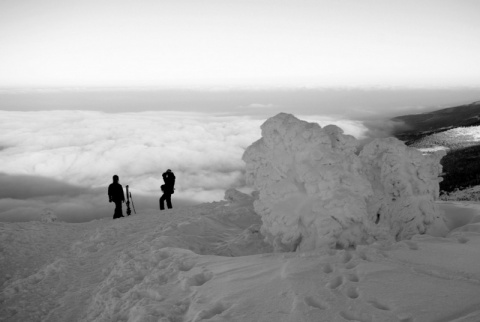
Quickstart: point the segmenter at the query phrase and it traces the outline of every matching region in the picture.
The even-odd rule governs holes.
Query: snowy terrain
[[[463,140],[467,142],[476,142],[480,140],[480,126],[471,126],[469,127],[459,127],[449,130],[444,133],[446,136],[455,137],[462,137],[462,141]]]
[[[144,213],[113,221],[109,219],[80,223],[44,222],[0,223],[0,286],[0,320],[5,321],[306,321],[480,321],[480,204],[441,203],[450,231],[445,237],[418,235],[407,241],[366,245],[346,250],[324,248],[308,252],[272,253],[271,247],[263,242],[259,234],[260,218],[253,213],[252,200],[247,198],[243,200],[205,204],[180,212],[173,210],[162,213]]]
[[[335,126],[319,127],[284,114],[266,122],[262,128],[262,138],[246,150],[247,178],[256,190],[251,196],[232,189],[226,191],[225,200],[161,212],[147,211],[116,220],[104,219],[81,223],[59,222],[53,212],[42,212],[37,221],[0,224],[0,321],[160,321],[164,322],[223,321],[277,322],[282,321],[336,321],[421,322],[435,321],[480,322],[480,203],[438,201],[438,155],[424,155],[394,139],[375,140],[363,147]]]
[[[460,146],[464,146],[468,145],[472,143],[480,143],[480,126],[472,126],[468,127],[459,127],[428,135],[418,140],[411,145],[418,148],[421,152],[428,153],[434,152],[439,150],[443,150],[447,151],[453,148]]]

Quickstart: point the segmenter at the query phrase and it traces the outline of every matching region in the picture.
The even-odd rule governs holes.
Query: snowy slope
[[[181,212],[173,210],[162,213],[144,213],[117,220],[98,220],[80,224],[53,222],[0,223],[1,269],[0,320],[7,321],[310,321],[480,321],[480,204],[441,203],[440,207],[445,210],[450,233],[445,237],[417,235],[410,240],[394,243],[379,243],[348,250],[324,249],[299,253],[272,253],[271,247],[263,242],[258,230],[260,218],[253,212],[253,200],[231,191],[226,197],[231,200],[186,208]]]

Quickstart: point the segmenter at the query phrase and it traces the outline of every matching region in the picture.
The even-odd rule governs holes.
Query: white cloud
[[[326,126],[330,124],[333,124],[343,129],[344,133],[356,137],[357,139],[361,139],[365,137],[368,130],[365,126],[362,121],[346,119],[338,117],[332,116],[308,115],[301,115],[297,117],[306,121],[318,123],[322,127]]]
[[[406,130],[409,128],[403,121],[381,120],[370,120],[362,122],[368,129],[367,133],[366,133],[368,137],[373,138],[382,138],[392,136],[397,131]]]
[[[85,111],[58,111],[14,112],[0,111],[0,155],[1,171],[7,175],[0,178],[7,183],[11,193],[16,192],[15,196],[0,196],[2,200],[1,213],[7,215],[10,206],[16,205],[25,216],[40,212],[46,207],[53,209],[61,221],[69,212],[72,219],[76,213],[80,216],[82,207],[91,204],[87,211],[93,214],[96,210],[104,216],[110,216],[111,208],[106,201],[106,189],[114,174],[120,175],[120,184],[129,185],[134,194],[143,198],[141,202],[157,209],[162,181],[161,174],[167,169],[172,169],[177,176],[174,200],[181,204],[185,201],[208,202],[222,199],[225,190],[231,187],[244,188],[244,162],[240,159],[246,147],[260,138],[260,126],[264,120],[243,116],[223,116],[199,113],[165,112],[110,113]],[[333,123],[345,129],[346,134],[360,135],[364,129],[360,122],[335,119],[331,117],[307,116],[306,120],[319,122],[322,126]],[[38,198],[33,207],[30,198]],[[19,179],[18,175],[32,176]]]
[[[253,120],[247,117],[212,116],[198,113],[154,112],[110,114],[98,112],[72,111],[50,111],[48,112],[1,112],[0,131],[0,146],[5,146],[0,155],[3,172],[10,174],[21,174],[43,176],[84,187],[98,187],[105,186],[110,182],[113,174],[119,174],[121,183],[127,184],[144,193],[160,193],[161,175],[168,167],[177,174],[177,193],[195,199],[198,191],[215,191],[228,188],[241,179],[244,165],[241,156],[246,146],[260,137],[260,120]],[[216,192],[212,192],[206,201],[217,200],[223,196]]]

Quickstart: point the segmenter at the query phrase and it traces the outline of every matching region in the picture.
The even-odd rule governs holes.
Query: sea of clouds
[[[120,175],[120,184],[129,185],[135,199],[137,208],[157,208],[162,180],[161,173],[171,168],[177,176],[174,206],[221,200],[226,189],[233,187],[248,190],[244,181],[244,163],[241,159],[243,153],[250,144],[261,137],[260,126],[265,120],[258,117],[204,113],[159,111],[153,112],[108,113],[96,111],[0,111],[0,221],[15,221],[36,219],[45,209],[50,209],[63,221],[82,221],[111,216],[113,206],[107,203],[106,189],[114,174]],[[332,123],[340,126],[349,134],[360,138],[368,131],[361,122],[309,115],[301,117],[323,125]]]

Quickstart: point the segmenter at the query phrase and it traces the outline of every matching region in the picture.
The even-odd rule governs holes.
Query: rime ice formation
[[[360,143],[354,137],[345,135],[339,127],[332,125],[321,128],[318,124],[302,121],[291,115],[282,113],[269,119],[261,126],[262,138],[248,147],[242,159],[246,162],[246,178],[260,194],[254,204],[255,210],[262,218],[262,232],[270,243],[278,250],[308,250],[323,246],[338,247],[348,247],[381,239],[406,239],[418,233],[424,233],[433,227],[441,230],[444,224],[438,216],[434,201],[438,194],[438,176],[441,171],[439,161],[441,154],[426,156],[393,138],[374,140],[360,150]]]
[[[394,138],[376,139],[364,147],[360,153],[360,157],[364,166],[364,173],[371,184],[374,194],[367,201],[367,210],[370,220],[387,229],[389,234],[397,240],[410,239],[414,234],[434,233],[438,230],[447,229],[441,227],[443,223],[439,216],[439,212],[434,201],[439,195],[439,175],[442,170],[440,160],[446,152],[442,151],[434,154],[424,155],[416,149],[407,147],[404,143]]]

